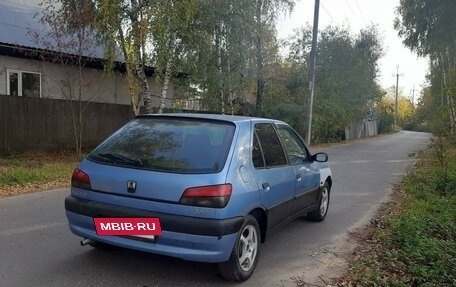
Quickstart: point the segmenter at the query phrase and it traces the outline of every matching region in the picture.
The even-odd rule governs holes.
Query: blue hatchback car
[[[243,281],[249,278],[255,270],[259,259],[260,243],[265,241],[270,232],[297,217],[306,215],[310,220],[321,221],[325,219],[328,209],[332,179],[326,153],[311,154],[300,136],[284,122],[267,119],[234,116],[191,114],[140,115],[111,136],[88,155],[73,173],[71,193],[65,200],[65,208],[71,231],[82,238],[81,244],[97,247],[116,246],[181,258],[185,260],[218,263],[221,275],[228,280]]]

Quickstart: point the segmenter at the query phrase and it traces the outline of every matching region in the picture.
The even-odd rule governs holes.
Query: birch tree
[[[240,82],[241,74],[245,76],[248,65],[247,59],[251,40],[249,29],[246,24],[250,18],[244,15],[249,15],[249,1],[243,0],[230,1],[214,0],[199,0],[197,4],[197,8],[193,16],[192,24],[188,26],[186,34],[188,38],[185,51],[186,59],[184,69],[188,74],[190,86],[197,86],[204,96],[204,102],[207,108],[223,113],[232,111],[232,103]]]
[[[110,70],[116,62],[123,62],[126,70],[126,78],[130,93],[132,107],[136,116],[140,113],[140,100],[142,99],[147,113],[153,113],[153,108],[150,89],[146,76],[145,69],[150,60],[149,54],[147,48],[147,44],[150,39],[150,34],[151,28],[150,24],[151,20],[154,16],[154,11],[148,1],[140,0],[94,0],[98,9],[97,28],[105,47],[105,54],[108,64],[107,69]]]
[[[163,113],[168,95],[169,85],[172,77],[177,74],[182,72],[186,73],[191,62],[195,60],[194,56],[195,48],[192,42],[198,35],[198,27],[195,23],[195,13],[198,8],[197,1],[193,0],[182,1],[176,0],[158,0],[150,3],[154,16],[151,20],[150,24],[152,60],[156,72],[158,76],[157,78],[160,88],[160,96],[159,113]]]
[[[213,11],[219,11],[213,17],[212,24],[209,28],[213,38],[213,46],[214,54],[213,59],[215,59],[213,67],[216,67],[216,93],[219,99],[220,111],[223,113],[234,113],[234,103],[235,99],[245,102],[245,94],[252,79],[251,75],[252,71],[252,48],[254,32],[252,19],[253,11],[251,1],[241,1],[220,1],[214,3]]]

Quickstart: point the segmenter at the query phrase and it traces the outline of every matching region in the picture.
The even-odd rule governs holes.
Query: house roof
[[[9,44],[27,47],[36,47],[28,33],[29,29],[39,31],[37,28],[38,21],[33,17],[38,10],[38,4],[39,0],[26,0],[22,1],[6,0],[0,1],[0,42],[4,44]]]
[[[36,42],[32,34],[37,33],[44,39],[50,28],[39,22],[40,16],[35,16],[44,9],[39,4],[44,0],[0,0],[0,55],[4,55],[23,58],[30,58],[40,60],[47,58],[41,56],[44,54],[51,54],[55,52],[61,52],[65,54],[69,57],[74,57],[74,53],[70,51],[57,51],[48,47],[57,47],[56,41],[50,38],[46,38],[46,44],[41,41]],[[87,60],[85,66],[90,68],[103,69],[104,65],[104,49],[102,45],[97,45],[93,51],[84,55]],[[121,53],[118,53],[115,69],[123,73],[126,71],[125,65]],[[147,76],[153,76],[155,72],[153,67],[145,66],[145,72]]]
[[[31,34],[36,33],[44,38],[49,31],[49,28],[39,22],[39,16],[35,17],[35,15],[44,9],[38,5],[43,1],[41,0],[2,0],[0,3],[0,43],[4,46],[13,46],[23,48],[27,48],[43,50],[49,50],[49,46],[56,46],[52,39],[46,39],[49,45],[46,47],[44,43],[37,43]],[[86,56],[90,56],[101,59],[104,57],[104,50],[102,46],[98,45],[90,55],[83,55]],[[69,52],[67,51],[58,51],[61,52]]]

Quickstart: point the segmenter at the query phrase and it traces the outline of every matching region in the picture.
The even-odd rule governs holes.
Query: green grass
[[[51,154],[34,154],[7,156],[0,156],[0,188],[5,189],[12,186],[22,186],[32,184],[37,185],[44,184],[48,184],[52,182],[69,180],[77,162],[74,156],[69,153],[55,153]]]
[[[456,148],[452,147],[447,155],[448,173],[445,177],[445,169],[441,168],[439,163],[435,161],[432,151],[425,153],[421,161],[417,166],[403,181],[398,197],[398,202],[389,209],[379,225],[373,229],[370,235],[370,242],[362,244],[361,256],[357,258],[345,279],[355,286],[456,286]]]

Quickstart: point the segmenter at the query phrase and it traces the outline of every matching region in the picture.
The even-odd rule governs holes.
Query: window
[[[265,166],[263,154],[261,150],[261,146],[259,144],[258,139],[256,133],[254,135],[253,143],[252,158],[253,164],[255,168],[264,168]]]
[[[291,128],[284,126],[279,126],[277,129],[282,139],[284,145],[287,151],[288,156],[290,164],[293,165],[301,164],[308,161],[308,154],[306,149],[302,141],[299,137]]]
[[[7,70],[7,92],[9,95],[31,97],[41,97],[41,75],[40,73],[15,70]]]
[[[272,125],[273,124],[256,124],[255,127],[255,131],[256,133],[263,152],[265,162],[267,167],[280,166],[287,164],[285,155],[281,144],[279,138]]]
[[[168,172],[185,173],[213,173],[221,171],[225,164],[235,130],[235,126],[229,123],[215,121],[174,118],[146,117],[136,119],[125,126],[109,138],[88,156],[90,160],[105,164]]]

